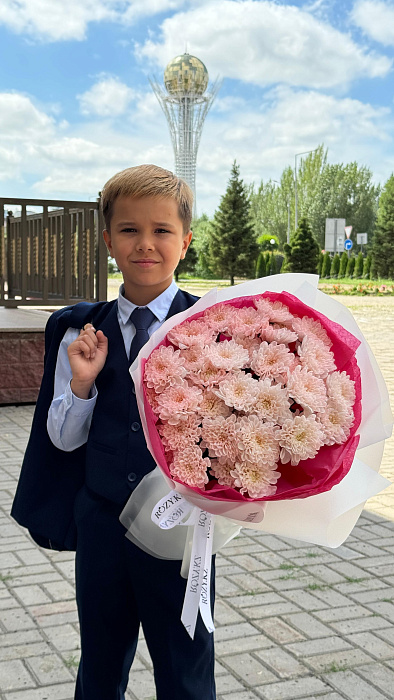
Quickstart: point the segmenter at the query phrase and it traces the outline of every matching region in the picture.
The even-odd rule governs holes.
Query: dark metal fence
[[[0,305],[8,307],[25,306],[61,306],[75,303],[82,300],[91,301],[107,299],[107,251],[102,236],[104,225],[98,202],[85,202],[6,198],[0,198],[0,214],[2,225],[0,235]],[[21,210],[14,215],[14,206]]]

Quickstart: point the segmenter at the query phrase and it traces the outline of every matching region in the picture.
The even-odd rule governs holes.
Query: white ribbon
[[[174,490],[157,502],[151,513],[151,519],[160,529],[169,530],[178,525],[194,526],[192,549],[185,596],[181,617],[182,622],[189,635],[193,640],[199,609],[205,626],[210,633],[214,631],[214,624],[212,618],[210,592],[212,552],[212,546],[214,526],[214,516],[209,513],[190,504],[181,494]]]

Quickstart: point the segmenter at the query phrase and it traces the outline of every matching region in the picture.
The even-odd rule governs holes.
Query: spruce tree
[[[266,265],[265,256],[263,251],[262,250],[259,254],[257,261],[256,268],[256,278],[258,279],[262,277],[266,276],[267,272],[266,271]]]
[[[371,273],[376,277],[394,279],[394,173],[386,183],[379,200],[377,219],[372,248],[372,268]]]
[[[362,278],[363,274],[363,270],[364,260],[363,255],[360,251],[356,259],[356,261],[354,271],[354,276],[357,280],[358,279]]]
[[[179,261],[178,265],[174,273],[175,280],[178,281],[179,279],[179,275],[189,272],[194,272],[198,259],[197,253],[193,244],[193,239],[190,245],[184,259]]]
[[[371,270],[372,258],[371,254],[368,254],[365,260],[363,270],[363,278],[365,279],[369,279]]]
[[[331,264],[331,260],[330,253],[326,252],[324,255],[322,267],[321,277],[324,278],[329,278],[330,274]]]
[[[259,251],[252,223],[250,217],[250,204],[246,187],[240,177],[240,170],[235,160],[234,162],[228,186],[225,194],[222,198],[219,207],[215,212],[209,246],[210,259],[214,271],[224,277],[229,277],[232,286],[236,275],[242,277],[254,277],[256,261]]]
[[[339,274],[340,266],[340,258],[338,253],[336,253],[332,259],[330,271],[330,277],[335,278],[337,278]]]
[[[352,256],[348,258],[348,261],[346,271],[346,277],[351,278],[353,277],[355,265],[355,258],[356,257]]]
[[[275,254],[272,251],[270,261],[269,275],[276,275],[277,273],[277,263]]]
[[[312,231],[306,218],[301,219],[298,227],[291,239],[290,245],[285,244],[284,248],[286,255],[286,269],[290,272],[316,273],[317,270],[320,248],[312,233]]]
[[[322,276],[322,268],[324,256],[323,252],[320,252],[319,256],[317,272],[320,277]]]
[[[343,251],[340,257],[340,262],[339,277],[342,278],[346,276],[346,271],[348,260],[348,256],[346,251]]]

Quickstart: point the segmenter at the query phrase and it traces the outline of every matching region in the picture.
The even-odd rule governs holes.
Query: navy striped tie
[[[129,364],[130,366],[137,356],[140,350],[149,338],[148,329],[156,317],[148,307],[138,307],[130,314],[130,319],[134,325],[136,331],[131,343],[129,359]]]

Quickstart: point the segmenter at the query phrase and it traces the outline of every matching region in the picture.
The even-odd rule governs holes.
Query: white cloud
[[[214,0],[188,11],[178,13],[164,20],[161,26],[161,37],[156,40],[148,39],[143,46],[136,46],[136,54],[142,60],[146,59],[164,67],[171,58],[179,53],[179,36],[187,40],[190,53],[199,56],[209,68],[212,76],[218,75],[264,86],[280,83],[318,88],[345,85],[356,78],[384,76],[390,70],[391,62],[387,57],[369,53],[359,47],[350,36],[317,19],[310,13],[291,5],[278,5],[267,0]]]
[[[116,77],[110,76],[101,76],[98,82],[93,85],[89,90],[82,94],[77,96],[80,103],[82,113],[86,115],[97,115],[103,117],[115,117],[124,114],[131,101],[135,98],[136,94],[132,89]]]
[[[0,22],[14,32],[20,34],[26,34],[36,40],[53,42],[58,41],[81,40],[85,38],[89,23],[109,21],[127,24],[131,24],[138,18],[169,10],[174,10],[184,5],[186,0],[67,0],[67,2],[60,0],[1,0],[0,7]]]
[[[358,0],[354,6],[351,15],[353,22],[365,32],[371,38],[385,45],[394,45],[394,3],[389,4],[378,0]]]
[[[354,99],[333,97],[313,90],[298,90],[282,87],[271,90],[260,105],[253,107],[247,100],[225,101],[224,106],[208,115],[203,131],[197,162],[197,209],[212,214],[226,188],[233,160],[237,159],[241,167],[241,175],[245,181],[259,183],[262,178],[279,178],[284,167],[294,164],[294,154],[312,149],[324,142],[329,149],[329,161],[334,162],[348,162],[355,160],[370,167],[378,181],[384,182],[392,171],[393,126],[391,113],[388,108],[378,108]],[[37,108],[28,97],[14,93],[0,93],[0,102],[7,107],[0,112],[0,178],[4,195],[93,200],[107,179],[123,168],[145,162],[173,168],[174,160],[169,133],[164,116],[154,96],[148,92],[138,96],[133,107],[132,119],[113,122],[107,118],[83,120],[78,124],[65,124]]]

